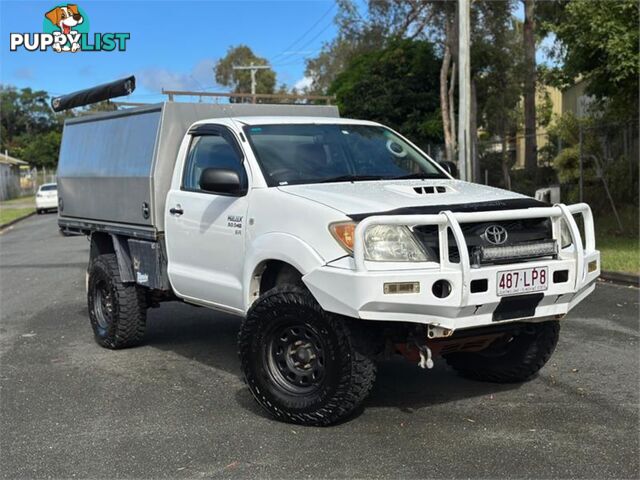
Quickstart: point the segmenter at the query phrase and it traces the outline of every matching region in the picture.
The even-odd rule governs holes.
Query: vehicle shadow
[[[173,352],[211,367],[221,369],[242,379],[237,351],[236,340],[241,318],[179,303],[163,304],[159,309],[150,310],[147,335],[145,343],[151,347]],[[517,388],[517,384],[504,385],[471,381],[458,376],[441,358],[437,358],[433,369],[425,370],[399,357],[379,362],[377,380],[371,394],[365,403],[365,407],[375,407],[396,408],[406,413],[422,408],[463,399],[485,396]],[[256,413],[261,412],[247,388],[243,387],[235,395],[241,407]]]
[[[167,351],[171,351],[187,358],[195,360],[205,365],[231,373],[241,378],[241,374],[236,345],[238,331],[241,319],[239,317],[177,302],[162,303],[160,308],[148,310],[147,330],[144,343],[149,346]]]

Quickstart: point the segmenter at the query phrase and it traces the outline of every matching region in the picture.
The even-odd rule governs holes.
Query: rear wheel
[[[146,325],[146,304],[144,292],[136,284],[122,283],[115,254],[105,254],[96,257],[91,263],[89,270],[88,293],[88,306],[90,319],[96,342],[105,348],[116,349],[134,346],[142,341]]]
[[[305,425],[331,425],[350,415],[364,400],[372,388],[375,378],[375,366],[372,360],[363,354],[356,337],[348,327],[346,320],[323,311],[309,292],[301,287],[285,285],[271,290],[263,295],[252,307],[242,325],[239,336],[239,352],[243,372],[249,388],[259,404],[277,419]]]
[[[548,322],[528,324],[516,333],[502,337],[493,342],[488,348],[479,352],[466,352],[454,353],[444,356],[448,364],[460,374],[465,377],[475,380],[502,383],[513,383],[526,381],[532,377],[544,366],[551,356],[558,342],[560,327],[558,320]]]

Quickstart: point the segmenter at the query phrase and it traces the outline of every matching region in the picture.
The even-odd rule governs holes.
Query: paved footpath
[[[241,379],[236,351],[237,319],[207,310],[173,302],[150,312],[146,346],[114,352],[99,348],[93,341],[87,318],[84,281],[89,244],[85,238],[62,238],[57,232],[54,214],[28,218],[0,236],[0,476],[4,478],[329,478],[639,478],[639,310],[637,289],[603,284],[564,321],[557,352],[538,377],[526,384],[503,386],[462,380],[441,362],[429,373],[401,360],[382,363],[377,382],[365,409],[348,422],[331,428],[306,428],[274,422],[259,410]]]

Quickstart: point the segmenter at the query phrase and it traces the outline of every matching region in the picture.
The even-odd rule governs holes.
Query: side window
[[[226,138],[219,135],[203,135],[193,137],[185,165],[183,177],[183,189],[193,191],[200,191],[199,180],[203,171],[208,168],[223,168],[233,170],[237,172],[243,184],[246,185],[247,181],[246,172],[236,151]]]

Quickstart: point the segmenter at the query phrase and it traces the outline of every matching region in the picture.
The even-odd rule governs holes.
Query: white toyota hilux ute
[[[334,111],[239,105],[218,114],[192,113],[197,108],[168,102],[155,111],[145,108],[70,121],[65,126],[59,168],[60,207],[59,226],[65,232],[91,235],[91,255],[87,281],[90,319],[97,342],[110,349],[131,346],[143,341],[147,308],[174,299],[236,314],[242,318],[238,340],[242,371],[254,398],[277,419],[304,424],[328,425],[347,417],[362,403],[374,383],[377,360],[399,353],[428,369],[441,358],[464,377],[495,382],[522,382],[532,377],[550,358],[558,339],[561,318],[593,291],[601,267],[588,205],[548,205],[516,193],[454,179],[452,165],[440,166],[403,136],[375,122],[339,118]],[[87,152],[100,164],[100,169],[88,165]]]

